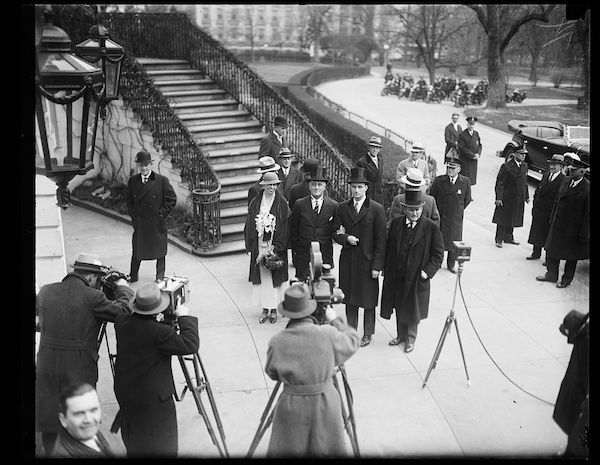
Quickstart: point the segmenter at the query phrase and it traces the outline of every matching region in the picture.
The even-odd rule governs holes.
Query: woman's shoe
[[[259,319],[259,323],[262,324],[265,322],[268,316],[268,310],[264,308]]]
[[[269,319],[271,324],[274,324],[277,320],[277,312],[274,308],[271,312]]]

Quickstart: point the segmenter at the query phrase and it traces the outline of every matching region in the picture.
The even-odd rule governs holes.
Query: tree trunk
[[[499,26],[500,22],[498,17],[499,13],[498,6],[488,5],[488,12],[489,16],[488,23],[489,27],[488,34],[488,78],[489,82],[488,89],[488,98],[486,108],[495,109],[506,107],[505,94],[505,65],[503,56],[500,50],[501,32]]]
[[[576,21],[576,28],[583,52],[582,67],[582,71],[584,83],[584,94],[578,101],[577,109],[586,109],[589,107],[590,93],[590,11],[587,10],[584,19]]]

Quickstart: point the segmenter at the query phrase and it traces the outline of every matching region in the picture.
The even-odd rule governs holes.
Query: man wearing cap
[[[578,260],[589,259],[589,234],[590,182],[583,177],[589,168],[588,164],[582,161],[576,153],[565,153],[564,158],[569,170],[569,174],[561,183],[551,214],[551,225],[545,245],[547,271],[545,275],[536,277],[538,281],[558,282],[560,260],[565,260],[564,272],[561,279],[556,286],[562,288],[568,287],[573,280]]]
[[[346,314],[349,325],[358,328],[358,307],[364,308],[363,335],[360,346],[368,345],[375,330],[375,310],[379,296],[379,278],[385,260],[386,240],[386,217],[383,205],[367,197],[366,193],[370,186],[364,168],[352,168],[348,182],[350,184],[351,198],[339,204],[336,210],[333,240],[342,246],[339,261],[339,277],[340,287],[345,294]]]
[[[257,196],[263,189],[262,185],[260,185],[260,181],[262,181],[264,174],[268,172],[278,172],[280,169],[280,165],[276,163],[274,159],[270,156],[266,156],[259,159],[259,167],[256,172],[262,175],[254,184],[250,186],[248,193],[247,200],[248,205],[250,204],[251,200]],[[281,194],[281,184],[278,184],[278,189]]]
[[[294,158],[294,154],[289,149],[284,147],[280,151],[278,157],[278,161],[280,165],[280,169],[277,173],[281,182],[281,190],[285,198],[289,201],[291,188],[295,185],[303,181],[304,178],[302,173],[292,165],[292,161]]]
[[[529,202],[529,193],[527,182],[528,165],[524,160],[528,151],[524,146],[515,151],[512,157],[500,167],[497,177],[495,187],[495,209],[492,220],[496,225],[495,243],[497,247],[501,248],[503,243],[518,245],[519,243],[515,241],[513,233],[514,227],[523,227],[524,209],[524,204]]]
[[[410,168],[418,169],[423,174],[423,178],[425,182],[421,187],[422,192],[426,192],[428,190],[431,178],[430,179],[429,167],[427,163],[423,158],[425,151],[424,145],[420,142],[415,142],[411,148],[409,157],[399,162],[396,171],[396,181],[400,184],[403,176],[405,176]]]
[[[462,131],[462,127],[458,122],[460,114],[454,112],[451,117],[451,122],[445,128],[444,133],[444,137],[446,144],[445,152],[445,156],[446,160],[453,160],[458,157],[458,136]]]
[[[423,177],[423,173],[419,169],[413,168],[409,168],[406,175],[402,176],[399,183],[399,193],[393,199],[390,210],[390,220],[402,214],[403,214],[404,208],[402,204],[405,200],[405,192],[408,190],[421,190],[426,183]],[[422,198],[425,203],[423,207],[423,215],[428,218],[432,219],[439,227],[440,223],[440,214],[436,203],[436,199],[430,195],[423,193]]]
[[[381,137],[374,136],[370,138],[368,145],[368,154],[356,161],[355,166],[356,167],[365,169],[366,177],[369,182],[369,188],[367,191],[367,197],[383,205],[383,189],[382,185],[383,169],[383,163],[380,154],[382,146]]]
[[[480,137],[477,131],[474,128],[478,118],[470,116],[466,118],[467,124],[467,129],[459,133],[458,144],[458,158],[461,163],[461,168],[463,175],[469,178],[472,186],[476,185],[478,160],[480,158],[482,151],[482,146]]]
[[[278,306],[279,312],[289,318],[289,322],[284,330],[274,335],[269,341],[265,371],[270,378],[283,384],[283,390],[274,407],[272,429],[266,456],[270,458],[337,458],[349,455],[345,436],[341,398],[333,383],[336,367],[342,365],[359,350],[359,337],[355,329],[347,323],[344,315],[338,316],[331,306],[325,308],[325,319],[329,324],[320,324],[312,315],[317,309],[317,302],[310,298],[310,291],[305,284],[294,284],[285,291],[284,299]]]
[[[146,151],[139,151],[136,156],[136,163],[140,173],[130,177],[127,186],[127,205],[133,228],[132,244],[133,248],[130,269],[131,282],[137,282],[140,265],[142,260],[156,260],[156,281],[164,279],[167,248],[167,229],[166,220],[176,206],[177,200],[176,194],[167,177],[152,171],[152,159],[150,153]]]
[[[303,181],[293,186],[290,190],[289,203],[290,209],[294,209],[293,208],[297,200],[306,196],[310,195],[309,180],[310,182],[310,173],[317,167],[321,166],[319,161],[314,158],[307,158],[303,163],[301,170],[303,177]],[[324,195],[328,196],[327,190],[326,188]]]
[[[281,149],[287,146],[287,142],[285,138],[286,133],[289,126],[286,118],[282,116],[276,116],[273,122],[273,130],[264,136],[260,144],[258,156],[259,159],[265,156],[269,156],[275,160],[278,156]]]
[[[444,256],[444,241],[439,228],[432,220],[422,215],[423,204],[421,190],[406,191],[406,197],[404,203],[404,214],[392,219],[389,227],[381,303],[381,317],[389,319],[395,308],[397,336],[389,342],[390,347],[405,343],[404,350],[407,354],[413,351],[419,322],[428,316],[430,292],[430,281],[441,266]]]
[[[311,194],[300,199],[295,203],[290,220],[290,229],[291,245],[294,255],[294,265],[296,269],[296,278],[304,282],[309,276],[309,268],[311,248],[311,242],[315,241],[319,243],[322,256],[322,263],[334,267],[333,256],[333,245],[332,238],[334,231],[334,219],[338,202],[324,195],[327,184],[329,180],[326,175],[326,168],[316,166],[310,174],[309,186]]]
[[[36,367],[36,429],[42,433],[42,442],[47,456],[51,453],[57,435],[61,428],[58,415],[59,395],[62,388],[76,382],[85,382],[96,387],[98,376],[98,337],[103,322],[113,322],[118,314],[129,313],[128,303],[133,293],[126,280],[121,278],[116,281],[114,291],[115,301],[109,300],[100,288],[99,280],[105,273],[98,255],[89,253],[80,253],[72,266],[73,270],[61,282],[44,285],[36,297],[36,314],[39,323],[40,341]]]
[[[469,178],[460,174],[461,167],[459,161],[447,160],[446,164],[447,170],[447,174],[435,178],[430,189],[430,195],[435,198],[441,219],[439,225],[444,241],[444,247],[447,252],[447,267],[450,272],[456,273],[455,265],[456,259],[454,252],[453,241],[462,241],[464,211],[471,201],[471,188]]]
[[[549,171],[544,173],[540,182],[533,195],[532,208],[532,219],[528,241],[533,247],[532,255],[525,257],[529,260],[539,259],[550,229],[550,223],[552,208],[560,185],[565,176],[562,171],[565,164],[563,155],[555,153],[549,161]]]
[[[154,282],[142,285],[128,303],[132,313],[118,316],[115,321],[117,348],[114,389],[120,408],[120,422],[122,439],[127,451],[127,458],[151,457],[156,458],[176,458],[178,451],[178,433],[176,409],[173,397],[176,393],[171,364],[173,355],[180,356],[195,354],[199,349],[198,321],[196,317],[189,315],[189,309],[178,302],[171,302],[168,293],[159,289],[158,285]],[[159,322],[164,318],[163,312],[170,307],[177,318],[178,330],[167,324]]]

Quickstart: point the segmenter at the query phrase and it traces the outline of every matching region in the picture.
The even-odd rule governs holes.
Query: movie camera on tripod
[[[175,310],[178,305],[185,304],[189,299],[189,279],[185,277],[173,275],[174,276],[166,277],[157,283],[159,289],[167,293],[170,301],[169,305],[165,311],[159,314],[160,315],[157,319],[162,323],[168,324],[177,329],[177,317],[175,314]]]

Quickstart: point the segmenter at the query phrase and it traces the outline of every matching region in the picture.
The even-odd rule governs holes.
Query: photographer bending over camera
[[[338,316],[331,306],[326,307],[325,316],[330,325],[319,325],[312,315],[317,307],[317,302],[310,298],[310,292],[305,284],[294,284],[285,291],[284,301],[279,304],[278,311],[291,319],[285,329],[274,336],[269,341],[265,371],[271,379],[281,381],[284,389],[275,406],[270,440],[266,457],[328,457],[347,456],[348,452],[344,437],[344,427],[340,396],[333,383],[336,368],[356,353],[359,347],[359,336],[354,328],[347,325],[345,315]]]
[[[178,434],[176,412],[174,400],[175,388],[171,364],[171,355],[183,356],[195,353],[199,350],[198,319],[188,315],[189,309],[183,305],[177,305],[174,311],[177,321],[179,332],[170,324],[161,324],[163,312],[173,306],[168,293],[159,289],[157,283],[149,283],[139,288],[129,304],[132,314],[119,316],[115,321],[117,345],[117,358],[115,366],[115,392],[120,408],[121,433],[128,457],[176,457],[178,450]]]

